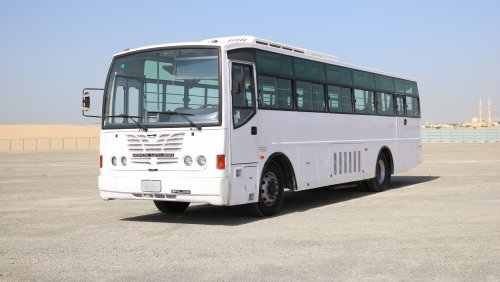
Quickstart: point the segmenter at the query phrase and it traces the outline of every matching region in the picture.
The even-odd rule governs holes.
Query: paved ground
[[[232,281],[371,280],[500,280],[500,144],[424,144],[425,160],[421,166],[405,174],[393,177],[393,188],[383,193],[372,194],[352,189],[335,190],[325,189],[296,193],[287,193],[280,216],[264,219],[250,218],[242,207],[219,207],[200,205],[192,207],[182,216],[169,216],[157,212],[152,203],[135,201],[100,201],[97,191],[98,157],[96,151],[49,153],[0,153],[0,280],[134,280],[183,281],[202,280]]]

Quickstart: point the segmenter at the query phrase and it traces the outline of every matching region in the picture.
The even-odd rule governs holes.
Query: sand
[[[63,150],[98,149],[99,145],[100,125],[66,125],[62,124],[40,125],[35,125],[23,124],[21,125],[0,125],[0,152],[11,151],[56,150]]]
[[[61,124],[39,125],[23,124],[21,125],[0,125],[0,139],[14,139],[37,138],[58,138],[81,137],[99,137],[100,131],[100,125],[67,125]]]

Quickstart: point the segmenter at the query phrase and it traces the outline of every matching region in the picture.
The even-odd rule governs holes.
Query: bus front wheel
[[[375,178],[367,180],[366,184],[368,190],[374,192],[380,192],[385,190],[389,184],[391,176],[390,166],[387,157],[384,153],[380,153],[377,159],[375,170]]]
[[[187,202],[181,202],[161,201],[154,201],[154,203],[158,210],[164,213],[181,213],[185,211],[191,203]]]
[[[257,216],[270,216],[275,214],[280,209],[283,202],[284,194],[284,183],[283,174],[280,168],[276,162],[270,161],[266,167],[261,177],[259,189],[259,196],[258,201],[254,205],[256,212]]]

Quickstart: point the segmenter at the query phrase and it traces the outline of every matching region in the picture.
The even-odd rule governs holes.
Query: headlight
[[[197,160],[198,165],[203,166],[206,164],[206,160],[205,156],[199,156],[198,155]]]
[[[122,165],[125,166],[127,165],[127,158],[126,157],[122,157],[121,160]]]
[[[193,162],[193,160],[190,156],[186,156],[184,159],[184,162],[186,166],[191,166]]]
[[[111,160],[112,165],[115,166],[117,165],[117,158],[113,156]]]

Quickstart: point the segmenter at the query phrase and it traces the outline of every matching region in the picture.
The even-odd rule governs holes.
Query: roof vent
[[[308,50],[301,48],[295,47],[264,39],[251,36],[237,36],[235,37],[226,37],[210,39],[204,41],[208,41],[211,43],[238,43],[245,42],[254,43],[270,47],[298,53],[305,54],[326,59],[336,61],[339,59],[335,56],[330,55]]]

